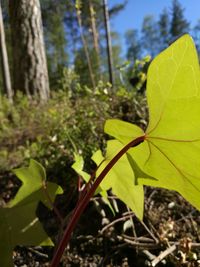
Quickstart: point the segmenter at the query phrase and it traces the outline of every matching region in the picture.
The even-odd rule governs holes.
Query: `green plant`
[[[23,183],[14,199],[9,201],[3,208],[0,208],[0,227],[1,231],[0,238],[0,248],[1,254],[0,261],[0,265],[7,267],[13,266],[12,259],[12,254],[13,250],[16,245],[29,245],[35,246],[39,245],[44,246],[52,246],[53,243],[44,230],[35,212],[39,202],[40,201],[50,209],[54,208],[53,202],[57,194],[63,193],[61,187],[53,183],[46,181],[46,176],[44,168],[40,164],[33,160],[32,159],[28,168],[22,168],[14,170],[15,173],[22,182]]]
[[[50,266],[55,267],[59,265],[60,259],[69,240],[79,218],[83,212],[93,194],[100,193],[106,198],[105,192],[110,188],[134,211],[138,218],[142,219],[143,213],[143,185],[151,185],[177,191],[195,207],[200,210],[200,159],[199,155],[200,151],[200,125],[199,121],[200,107],[200,86],[199,65],[195,48],[190,36],[184,35],[158,56],[151,64],[148,71],[147,80],[147,99],[149,107],[149,124],[145,131],[133,124],[115,119],[107,120],[105,126],[105,132],[116,139],[107,142],[107,148],[105,156],[99,150],[94,154],[92,158],[97,165],[97,170],[89,177],[88,173],[83,172],[83,160],[77,156],[76,161],[73,167],[87,182],[83,191],[65,230],[63,236],[56,249],[52,262]],[[37,174],[42,182],[44,178],[44,172],[40,166]],[[35,176],[29,168],[26,176]],[[21,242],[16,240],[16,244]],[[21,169],[18,174],[23,172]],[[29,197],[29,191],[26,197]],[[13,202],[19,202],[14,199]]]
[[[148,78],[147,96],[149,107],[149,113],[150,117],[149,124],[145,132],[137,126],[118,120],[108,120],[105,125],[105,132],[117,139],[112,147],[108,144],[108,149],[105,158],[99,161],[100,165],[97,171],[96,179],[92,176],[85,189],[83,196],[77,205],[71,219],[59,244],[52,262],[51,267],[55,267],[59,265],[60,258],[75,226],[78,219],[83,211],[89,200],[103,180],[107,176],[106,182],[109,184],[108,188],[113,187],[113,177],[111,173],[118,167],[120,171],[115,173],[117,180],[115,183],[120,188],[120,181],[123,177],[125,169],[131,167],[135,177],[132,181],[133,185],[139,189],[141,185],[152,185],[178,191],[181,194],[193,205],[200,210],[200,198],[199,155],[200,149],[199,145],[200,125],[199,121],[200,107],[200,83],[198,59],[194,45],[190,37],[186,34],[158,56],[152,63],[148,72]],[[141,217],[137,211],[142,209],[142,200],[143,191],[141,190],[138,205],[135,201],[135,211],[137,216]],[[113,157],[117,150],[118,142],[122,143],[125,146]],[[122,166],[123,160],[124,154],[127,154],[127,161]],[[112,177],[109,182],[108,176]],[[129,201],[123,199],[130,205]],[[120,194],[123,189],[119,189]]]

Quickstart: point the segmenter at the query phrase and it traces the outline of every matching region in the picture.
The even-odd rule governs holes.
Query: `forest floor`
[[[193,267],[200,266],[200,213],[184,200],[181,196],[174,192],[161,189],[145,188],[145,209],[143,222],[140,222],[130,210],[122,203],[111,195],[113,204],[118,211],[114,215],[108,207],[97,197],[92,200],[83,215],[64,254],[60,267],[121,267],[164,266],[169,267],[182,266]],[[53,248],[31,247],[17,247],[13,253],[14,263],[14,267],[35,267],[39,266],[44,267],[48,266],[53,254]],[[58,239],[58,233],[59,229],[57,220],[53,214],[40,205],[38,211],[38,215],[43,223],[45,229],[53,240]],[[6,202],[16,191],[19,185],[11,175],[6,181],[0,177],[0,196],[2,200]],[[57,203],[63,214],[69,209],[69,206],[65,209],[64,195]],[[71,209],[72,211],[75,200],[72,199]]]

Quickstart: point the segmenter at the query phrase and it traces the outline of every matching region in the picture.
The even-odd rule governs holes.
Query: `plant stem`
[[[69,241],[71,237],[73,231],[81,215],[95,192],[97,188],[104,178],[116,163],[131,147],[135,147],[141,143],[145,140],[145,135],[137,138],[133,140],[120,150],[108,164],[99,175],[86,193],[76,207],[68,224],[65,230],[62,238],[57,247],[51,263],[49,267],[58,267],[61,258],[65,249],[65,248]]]
[[[51,198],[47,189],[47,185],[46,182],[43,182],[43,187],[44,193],[50,205],[58,219],[60,221],[61,227],[62,228],[64,224],[64,220],[62,216],[57,208],[53,202]]]

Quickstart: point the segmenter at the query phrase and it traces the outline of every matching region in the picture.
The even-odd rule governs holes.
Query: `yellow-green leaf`
[[[156,178],[158,180],[149,179],[141,175],[140,183],[174,190],[178,192],[193,205],[200,210],[200,75],[198,58],[192,38],[188,35],[184,35],[154,59],[149,68],[147,78],[147,98],[149,109],[149,124],[145,134],[145,142],[134,148],[131,148],[128,152],[142,170],[149,175]],[[128,133],[125,126],[123,132],[113,134],[111,130],[112,125],[105,131],[118,139],[126,145]]]
[[[121,200],[129,206],[138,218],[142,219],[143,215],[143,209],[144,199],[143,186],[139,185],[136,185],[135,176],[128,159],[126,155],[123,155],[107,174],[103,180],[100,185],[103,190],[107,190],[112,188],[113,193]],[[92,158],[96,163],[98,165],[101,163],[100,167],[98,168],[97,177],[101,172],[115,155],[124,147],[119,141],[115,140],[111,140],[107,142],[106,155],[104,159],[99,150],[95,153]],[[102,163],[102,158],[104,160]]]

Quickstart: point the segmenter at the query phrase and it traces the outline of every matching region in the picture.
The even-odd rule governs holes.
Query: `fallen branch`
[[[155,266],[167,256],[176,250],[177,246],[177,244],[176,246],[175,244],[171,246],[164,251],[160,253],[160,255],[155,258],[151,263],[151,266],[153,267]]]

